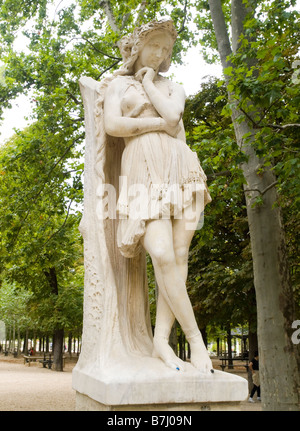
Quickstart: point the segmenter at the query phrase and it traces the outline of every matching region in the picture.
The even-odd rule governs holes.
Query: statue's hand
[[[149,81],[153,82],[154,76],[155,78],[156,73],[152,68],[148,67],[142,67],[135,75],[136,79],[141,82]]]
[[[179,122],[176,126],[172,126],[165,122],[163,129],[166,133],[173,137],[177,137],[181,129],[181,126]]]

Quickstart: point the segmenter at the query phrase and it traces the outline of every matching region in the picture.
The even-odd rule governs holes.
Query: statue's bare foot
[[[154,336],[153,342],[154,346],[154,347],[152,355],[154,357],[158,357],[169,367],[175,370],[179,371],[183,371],[185,370],[184,363],[181,359],[176,356],[173,350],[170,346],[168,342],[167,338],[159,336]]]
[[[213,366],[207,350],[203,342],[202,337],[200,334],[199,335],[194,337],[193,336],[191,340],[189,340],[191,351],[191,364],[200,371],[204,373],[208,373],[212,371],[213,370]]]

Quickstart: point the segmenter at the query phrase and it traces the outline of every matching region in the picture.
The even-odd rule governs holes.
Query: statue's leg
[[[142,240],[143,245],[150,255],[153,263],[160,294],[162,295],[180,324],[189,341],[193,344],[196,339],[196,346],[198,346],[199,335],[202,338],[196,322],[192,307],[186,290],[185,281],[181,274],[177,264],[176,259],[173,242],[173,225],[171,220],[153,220],[148,223],[145,234]],[[154,337],[154,345],[157,355],[166,362],[168,366],[176,364],[176,368],[182,368],[181,362],[176,356],[171,348],[168,344],[167,333],[167,328],[159,327],[160,333]],[[206,362],[203,357],[200,365],[198,360],[200,355],[196,355],[196,349],[195,347],[194,364],[198,368],[204,371],[209,371],[211,364]],[[207,352],[202,340],[204,351]]]
[[[164,344],[168,343],[170,334],[175,320],[175,317],[169,305],[162,294],[159,294],[157,299],[156,316],[155,334],[154,338],[156,345],[158,340],[160,344]],[[188,252],[191,241],[195,230],[188,230],[186,237],[184,241],[179,241],[180,236],[177,235],[177,232],[181,229],[177,226],[182,223],[177,220],[173,220],[173,236],[175,256],[177,265],[182,278],[186,283],[188,271]],[[182,370],[184,369],[184,363],[181,363],[179,368]],[[174,237],[174,225],[178,227],[175,231],[176,231],[176,235]],[[160,342],[159,338],[164,339]],[[166,346],[166,350],[168,349]]]
[[[153,357],[160,357],[165,363],[168,366],[179,371],[184,371],[184,362],[179,359],[169,344],[169,338],[172,327],[175,320],[175,317],[169,305],[162,294],[158,291],[158,296],[156,312],[156,318],[154,335],[153,340]]]
[[[191,205],[183,211],[181,218],[173,221],[173,242],[177,265],[180,270],[181,274],[186,273],[186,281],[188,268],[188,256],[190,244],[200,217],[200,213],[204,208],[200,206],[196,207]],[[191,363],[197,368],[204,371],[209,371],[213,367],[208,353],[203,341],[203,339],[198,327],[194,326],[193,329],[186,329],[182,328],[186,336],[191,348]]]
[[[157,270],[157,265],[153,262],[154,256],[159,259],[160,253],[164,254],[164,250],[168,250],[168,253],[172,253],[173,244],[172,243],[172,225],[170,220],[155,220],[147,223],[146,234],[141,240],[144,247],[150,254],[154,267],[156,279],[158,286],[158,295],[156,311],[156,319],[153,343],[154,347],[153,352],[153,357],[160,357],[168,367],[178,370],[184,370],[184,362],[177,357],[169,344],[169,337],[175,318],[174,314],[162,291],[163,290],[164,282],[161,271]],[[151,247],[148,243],[155,245],[155,247]]]

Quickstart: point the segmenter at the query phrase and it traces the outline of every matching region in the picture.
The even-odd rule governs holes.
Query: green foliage
[[[296,2],[290,1],[260,1],[255,7],[255,14],[249,15],[244,23],[244,32],[241,36],[239,49],[229,58],[233,68],[230,70],[229,89],[234,92],[239,108],[243,114],[242,120],[246,120],[255,132],[255,139],[253,143],[256,153],[264,162],[264,166],[271,166],[276,176],[279,199],[277,204],[281,206],[285,226],[292,280],[298,304],[299,304],[299,270],[296,256],[298,252],[295,247],[295,243],[299,240],[299,195],[300,179],[299,146],[300,88],[296,78],[299,59],[300,39],[300,14],[291,7]],[[263,195],[258,197],[259,205],[263,204]]]
[[[118,67],[121,61],[117,41],[136,26],[164,15],[172,15],[179,34],[173,53],[173,61],[182,63],[182,55],[190,45],[200,43],[207,62],[217,61],[216,42],[207,1],[174,0],[170,1],[94,1],[80,0],[71,4],[38,1],[0,0],[0,116],[19,94],[29,94],[34,107],[30,127],[17,133],[0,151],[0,226],[1,230],[0,263],[2,278],[8,286],[17,286],[32,294],[26,303],[31,315],[45,331],[78,326],[82,311],[82,245],[78,230],[82,192],[83,110],[78,83],[80,76],[86,75],[98,80]],[[261,1],[251,3],[255,8],[255,14],[246,18],[239,50],[231,56],[231,68],[224,71],[229,77],[228,85],[211,81],[203,84],[200,92],[187,101],[184,119],[189,145],[197,152],[207,176],[213,201],[206,209],[204,227],[194,238],[191,251],[189,287],[201,325],[216,322],[241,322],[253,315],[255,307],[248,231],[242,187],[245,182],[239,167],[246,157],[238,149],[230,116],[232,107],[227,104],[227,91],[234,91],[243,114],[239,120],[249,122],[257,132],[254,144],[258,155],[265,157],[265,163],[272,164],[278,180],[277,186],[283,211],[295,290],[299,284],[298,255],[299,209],[299,126],[299,88],[294,64],[299,58],[299,13],[288,10],[293,1]],[[224,0],[222,4],[228,29],[230,25],[230,1]],[[155,283],[152,271],[149,265],[151,292],[151,307],[154,303]],[[21,33],[28,43],[26,49],[18,50],[16,42]],[[191,31],[189,23],[195,23],[199,31]]]
[[[300,37],[300,13],[288,9],[292,2],[288,1],[265,2],[261,1],[255,15],[250,14],[244,24],[244,33],[240,39],[240,47],[237,52],[232,54],[230,61],[233,66],[230,70],[229,90],[234,90],[235,97],[239,102],[239,108],[244,114],[244,118],[257,132],[255,138],[255,147],[257,154],[265,159],[265,164],[273,166],[280,185],[280,190],[285,187],[286,178],[289,177],[289,193],[293,190],[295,200],[293,204],[297,205],[296,192],[299,188],[299,167],[297,153],[299,145],[299,124],[300,89],[293,78],[295,71],[294,62],[299,59]]]
[[[52,334],[57,329],[63,329],[66,331],[72,331],[73,334],[81,334],[83,314],[83,269],[82,265],[78,268],[69,270],[69,273],[65,275],[63,280],[59,280],[58,294],[52,293],[45,294],[45,290],[40,292],[32,297],[28,304],[27,310],[32,321],[36,322],[36,326],[41,334]]]
[[[208,175],[213,202],[206,208],[204,229],[198,234],[198,243],[194,243],[192,271],[196,276],[190,280],[191,292],[203,319],[207,322],[216,321],[216,314],[224,323],[228,317],[232,321],[237,318],[240,323],[242,316],[249,319],[249,313],[255,312],[255,304],[252,280],[251,258],[245,209],[242,191],[243,178],[239,170],[240,163],[246,160],[235,145],[235,136],[227,118],[231,115],[230,105],[226,103],[226,90],[234,96],[242,113],[238,121],[247,121],[255,132],[254,147],[266,166],[272,166],[277,178],[277,187],[279,194],[278,204],[282,207],[285,226],[292,279],[296,300],[299,305],[299,268],[296,262],[298,253],[296,244],[299,239],[299,156],[299,86],[296,79],[295,69],[299,55],[299,13],[288,9],[292,2],[271,2],[261,1],[253,3],[255,14],[249,15],[244,24],[244,32],[241,36],[238,50],[229,58],[231,66],[224,71],[228,79],[226,89],[223,84],[218,87],[224,90],[216,95],[217,88],[203,89],[192,101],[188,101],[185,117],[188,130],[188,139],[198,152],[205,171]],[[197,18],[199,27],[205,22],[202,44],[207,49],[214,50],[216,46],[215,40],[208,37],[211,26],[208,10],[205,6],[205,2],[199,2],[198,8],[200,12]],[[230,25],[228,2],[222,2],[226,22]],[[263,205],[263,194],[257,197],[256,205]],[[221,171],[228,172],[226,176],[213,177]],[[213,112],[213,118],[208,120],[207,113]],[[220,306],[220,310],[216,313],[216,303]],[[253,136],[244,136],[245,141]],[[232,251],[237,251],[236,257]]]
[[[204,227],[194,235],[190,252],[188,285],[189,291],[200,327],[211,325],[225,326],[229,323],[239,325],[247,322],[255,316],[255,297],[253,285],[252,262],[249,241],[247,219],[242,185],[244,181],[238,166],[244,159],[234,139],[234,133],[230,118],[223,113],[226,105],[226,86],[212,79],[203,84],[200,92],[187,100],[184,118],[187,134],[187,142],[198,154],[203,168],[208,175],[209,188],[213,201],[206,207],[204,217]]]
[[[24,330],[30,328],[34,322],[30,318],[28,314],[28,304],[31,298],[32,294],[27,290],[23,288],[19,288],[14,284],[10,284],[2,281],[0,291],[0,320],[4,322],[7,327],[11,327],[14,325],[20,330]]]
[[[149,303],[150,309],[151,323],[152,327],[155,327],[156,305],[157,287],[155,277],[154,270],[150,255],[148,254],[146,255],[147,263],[147,275],[149,294]]]
[[[200,43],[202,47],[203,51],[202,53],[207,63],[214,63],[218,61],[217,42],[216,40],[212,22],[210,17],[210,13],[208,1],[204,0],[200,0],[202,1],[197,1],[195,6],[197,11],[197,13],[194,18],[194,22],[199,32],[199,39],[198,43]]]
[[[1,277],[10,283],[14,283],[34,295],[26,302],[27,313],[31,318],[28,325],[36,325],[48,331],[56,325],[66,328],[79,327],[82,321],[82,297],[83,275],[81,258],[82,254],[82,246],[78,228],[80,214],[75,206],[82,201],[82,187],[79,170],[73,171],[63,158],[66,152],[75,152],[74,142],[68,142],[68,137],[59,133],[53,134],[43,126],[43,122],[37,122],[17,134],[1,148],[0,161],[0,192],[1,209],[0,224],[1,232],[0,257]],[[51,281],[49,274],[54,267],[57,279],[57,289]]]

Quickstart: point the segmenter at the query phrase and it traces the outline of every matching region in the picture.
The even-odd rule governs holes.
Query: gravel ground
[[[56,372],[47,368],[43,368],[40,363],[31,363],[30,367],[24,364],[24,359],[5,359],[1,357],[0,360],[0,411],[75,411],[75,392],[72,388],[72,369],[74,364],[66,364],[64,372]]]
[[[0,359],[0,411],[75,411],[75,392],[72,388],[72,369],[76,363],[67,361],[63,372],[57,372],[42,367],[40,363],[31,363],[30,367],[24,364],[23,358],[19,358],[5,357],[1,354]],[[251,404],[246,401],[241,404],[241,411],[261,411],[261,404],[258,402]],[[242,370],[238,370],[234,373],[246,378],[246,373]]]

